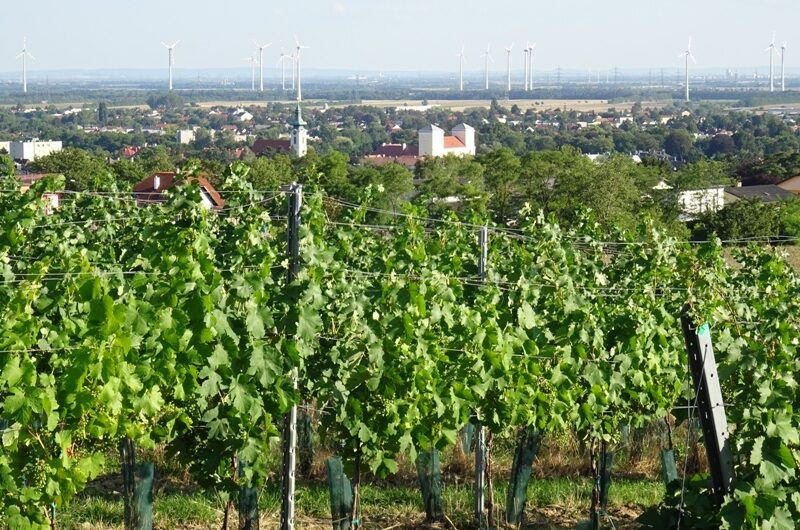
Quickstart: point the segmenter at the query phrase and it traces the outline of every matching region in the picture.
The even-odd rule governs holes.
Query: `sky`
[[[786,68],[800,67],[800,38],[791,39],[800,16],[799,0],[335,0],[225,0],[23,0],[10,10],[11,0],[3,0],[3,30],[0,34],[0,73],[20,70],[22,61],[16,59],[26,35],[30,52],[37,58],[29,63],[29,72],[64,69],[166,68],[167,52],[159,43],[181,40],[175,50],[175,69],[235,68],[250,69],[245,58],[254,53],[253,39],[274,43],[265,52],[265,69],[276,71],[281,44],[288,54],[296,36],[310,49],[303,50],[303,69],[334,69],[352,73],[404,71],[452,72],[458,69],[457,54],[464,45],[467,72],[483,69],[480,54],[491,44],[494,71],[505,71],[506,48],[513,43],[512,67],[523,68],[522,48],[527,41],[536,42],[535,70],[562,68],[584,70],[682,68],[681,53],[690,38],[698,69],[724,67],[751,73],[755,67],[766,72],[770,57],[764,50],[775,32],[778,46],[788,40]]]

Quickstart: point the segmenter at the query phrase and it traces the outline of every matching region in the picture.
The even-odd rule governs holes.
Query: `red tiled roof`
[[[260,155],[267,151],[288,152],[291,148],[291,144],[289,140],[263,139],[258,139],[251,148],[255,155]]]
[[[391,163],[396,163],[410,168],[414,168],[419,157],[410,155],[393,157],[369,155],[363,159],[363,162],[380,166]]]
[[[138,183],[133,186],[133,191],[136,195],[137,204],[160,203],[166,201],[162,191],[172,188],[177,182],[176,178],[178,175],[174,172],[158,172],[151,175],[146,179]],[[203,175],[196,177],[189,177],[185,180],[190,183],[196,181],[199,185],[207,194],[215,209],[222,208],[225,203],[221,196],[211,184]],[[155,186],[155,180],[157,176],[159,179],[159,184],[157,188]]]
[[[17,178],[21,181],[22,187],[21,185],[22,191],[27,190],[32,184],[40,180],[49,174],[43,173],[31,173],[27,174],[17,175]]]
[[[465,147],[464,143],[458,138],[454,136],[444,136],[444,148],[461,148]]]
[[[414,157],[418,156],[419,151],[418,146],[399,144],[383,144],[377,148],[370,156],[393,157],[413,156]]]
[[[131,158],[137,154],[142,148],[139,146],[131,146],[133,147],[128,147],[124,148],[122,153],[123,157],[127,158]]]

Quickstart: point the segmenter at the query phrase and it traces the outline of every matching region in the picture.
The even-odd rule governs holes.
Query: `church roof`
[[[302,115],[301,107],[298,101],[293,118],[289,121],[289,125],[296,127],[305,126],[307,123],[303,120]]]
[[[454,136],[444,136],[444,148],[452,149],[453,148],[462,148],[466,145],[458,138]]]
[[[435,131],[437,132],[441,131],[442,132],[444,131],[440,128],[432,124],[429,125],[420,129],[419,129],[418,133],[431,133]]]

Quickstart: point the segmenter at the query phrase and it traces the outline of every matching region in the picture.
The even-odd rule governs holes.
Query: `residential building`
[[[726,187],[724,191],[725,204],[729,204],[741,200],[760,200],[765,203],[770,203],[779,202],[795,198],[795,194],[788,190],[784,189],[778,185],[757,185],[753,186],[748,186]]]
[[[149,204],[165,202],[166,198],[162,192],[175,186],[183,177],[174,172],[158,172],[151,175],[146,179],[133,186],[133,192],[138,206],[143,206]],[[199,187],[203,205],[210,209],[221,209],[225,203],[223,199],[219,193],[204,176],[198,176],[196,177],[187,177],[186,181],[190,183],[197,181]]]
[[[176,134],[176,141],[180,144],[189,144],[195,140],[195,130],[191,129],[186,129],[184,130],[178,130]]]
[[[800,195],[800,174],[789,178],[777,184],[777,186],[796,195]]]
[[[696,219],[701,215],[708,212],[716,212],[722,209],[725,204],[724,196],[725,188],[721,186],[704,189],[680,191],[677,198],[681,213],[680,219],[683,221],[690,221]]]

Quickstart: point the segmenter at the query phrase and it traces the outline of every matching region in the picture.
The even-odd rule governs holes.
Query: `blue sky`
[[[3,8],[3,30],[0,34],[0,72],[19,70],[21,62],[14,59],[27,35],[30,50],[38,60],[30,64],[31,71],[66,68],[158,68],[165,65],[167,53],[158,43],[181,39],[176,51],[176,68],[193,69],[248,66],[244,59],[253,52],[252,39],[274,42],[266,51],[265,67],[275,70],[281,42],[288,51],[295,35],[311,48],[304,51],[303,68],[329,68],[353,71],[454,71],[457,67],[456,54],[464,44],[468,71],[481,68],[479,56],[490,42],[497,72],[505,69],[505,47],[514,42],[513,64],[522,67],[521,47],[528,40],[537,42],[536,68],[596,69],[623,68],[679,68],[682,60],[677,57],[691,35],[699,68],[729,67],[751,72],[755,66],[766,72],[769,55],[763,51],[775,30],[779,44],[788,39],[787,67],[800,66],[800,37],[793,41],[791,31],[800,19],[800,3],[796,0],[426,0],[297,0],[281,2],[258,0],[23,0],[13,9]]]

